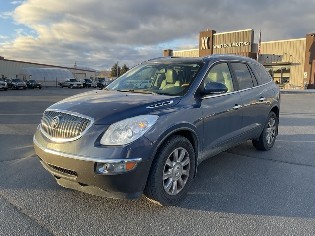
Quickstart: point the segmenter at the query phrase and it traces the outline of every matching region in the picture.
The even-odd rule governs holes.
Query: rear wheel
[[[252,140],[252,143],[254,147],[258,150],[264,150],[262,151],[270,150],[273,146],[275,142],[278,131],[278,118],[274,112],[270,112],[266,123],[264,128],[258,140]]]
[[[151,200],[162,205],[175,205],[184,198],[193,179],[196,165],[195,160],[195,153],[192,145],[189,140],[181,136],[174,136],[164,143],[158,152],[153,162],[148,179],[144,194]]]

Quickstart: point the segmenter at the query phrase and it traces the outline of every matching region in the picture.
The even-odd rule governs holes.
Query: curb
[[[299,89],[294,90],[296,89],[290,90],[282,89],[281,88],[280,93],[285,94],[315,94],[315,89],[297,90]]]

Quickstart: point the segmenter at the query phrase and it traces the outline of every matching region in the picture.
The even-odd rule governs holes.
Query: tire
[[[176,135],[167,140],[160,148],[153,161],[144,192],[145,196],[150,200],[161,205],[176,205],[184,198],[194,177],[196,164],[194,148],[193,147],[189,140],[182,136]]]
[[[252,143],[254,147],[258,150],[265,151],[270,150],[274,145],[278,131],[278,125],[279,121],[278,118],[274,112],[270,112],[266,123],[262,132],[258,140],[252,140]]]

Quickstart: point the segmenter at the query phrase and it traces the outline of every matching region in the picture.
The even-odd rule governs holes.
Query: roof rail
[[[165,56],[161,57],[153,58],[146,61],[151,61],[160,59],[164,59],[177,58],[181,58],[183,57],[173,56],[168,56],[166,57]]]
[[[164,58],[172,58],[170,57],[157,57],[155,58],[149,59],[146,61],[150,61]]]

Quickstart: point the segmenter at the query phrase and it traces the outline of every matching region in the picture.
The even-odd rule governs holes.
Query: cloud
[[[9,37],[4,35],[0,35],[0,40],[3,39],[8,39]]]
[[[13,12],[12,12],[6,11],[8,12],[0,12],[0,18],[3,19],[8,19],[12,17]]]
[[[310,6],[315,5],[315,0],[287,0],[285,4],[281,1],[240,0],[236,2],[232,0],[211,1],[207,0],[198,0],[194,1],[186,0],[177,1],[173,0],[150,1],[144,0],[121,0],[113,1],[91,0],[69,0],[65,1],[59,0],[30,0],[22,2],[11,15],[17,24],[24,25],[34,33],[22,32],[11,43],[0,46],[0,54],[8,58],[71,66],[76,60],[79,65],[92,67],[97,69],[104,68],[110,68],[116,61],[132,66],[144,60],[162,55],[162,50],[167,48],[182,49],[185,45],[189,47],[198,44],[198,33],[208,28],[215,29],[219,32],[251,28],[255,29],[257,35],[261,29],[263,41],[272,40],[304,37],[306,33],[313,31],[313,24],[315,17]]]
[[[24,1],[11,1],[11,4],[16,5],[20,4]]]

